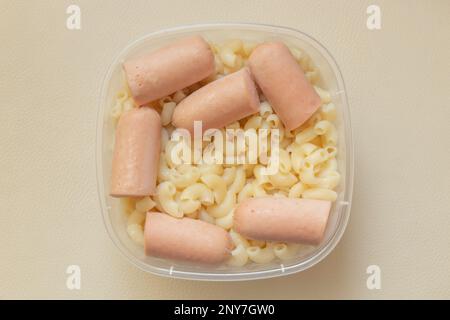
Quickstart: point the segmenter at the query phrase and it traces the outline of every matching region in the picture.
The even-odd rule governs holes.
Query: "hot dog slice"
[[[110,192],[111,196],[119,197],[128,196],[134,197],[154,194],[156,189],[156,182],[160,152],[161,121],[159,114],[155,110],[145,107],[133,109],[122,114],[117,125],[112,167],[111,188]]]
[[[312,86],[307,80],[301,68],[286,46],[280,42],[268,42],[260,45],[254,50],[249,58],[249,65],[252,73],[258,85],[287,129],[290,130],[297,128],[302,124],[318,109],[321,104],[320,98]]]
[[[297,243],[302,243],[316,245],[322,241],[327,223],[332,202],[319,200],[301,199],[295,199],[276,197],[264,197],[258,198],[247,199],[238,206],[234,214],[234,227],[237,232],[251,239],[273,241],[279,241]]]
[[[255,113],[259,111],[259,99],[256,88],[248,68],[245,68],[212,82],[196,91],[183,100],[176,108],[173,115],[172,122],[175,127],[187,129],[193,133],[193,125],[195,120],[202,121],[202,127],[204,131],[211,128],[221,128],[233,122]]]
[[[142,57],[125,62],[123,66],[125,71],[129,87],[136,104],[141,105],[156,100],[193,84],[207,77],[215,72],[214,56],[208,44],[201,36],[193,36],[192,37],[184,38]]]
[[[155,212],[148,212],[146,219],[144,232],[145,238],[145,251],[146,255],[170,259],[210,264],[217,264],[226,260],[230,255],[232,247],[232,243],[228,233],[224,229],[200,220],[188,218],[177,219],[166,214]]]

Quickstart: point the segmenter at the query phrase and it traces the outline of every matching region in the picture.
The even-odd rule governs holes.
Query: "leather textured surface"
[[[449,1],[377,1],[382,13],[382,30],[371,31],[366,28],[366,9],[373,1],[272,1],[268,0],[188,1],[97,1],[77,0],[82,16],[82,30],[70,32],[66,27],[66,9],[73,1],[2,1],[0,12],[0,111],[0,164],[0,298],[143,298],[147,299],[278,298],[296,299],[325,298],[450,298],[450,94],[450,48]],[[295,275],[259,281],[227,283],[197,282],[163,278],[144,273],[127,262],[113,245],[103,225],[97,193],[95,163],[95,142],[97,107],[101,83],[114,56],[131,41],[150,32],[166,27],[186,24],[224,21],[235,22],[254,22],[287,26],[307,32],[326,46],[338,62],[346,82],[351,111],[355,148],[355,186],[351,218],[345,235],[333,253],[313,268]],[[73,264],[81,267],[81,290],[68,290],[66,286],[66,267]],[[380,266],[382,274],[382,290],[368,290],[366,268],[373,264]]]

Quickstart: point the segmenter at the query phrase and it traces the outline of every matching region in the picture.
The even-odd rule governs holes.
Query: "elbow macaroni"
[[[223,202],[227,192],[227,186],[225,180],[223,179],[219,176],[215,174],[207,174],[200,177],[201,181],[209,188],[213,190],[215,202],[218,204]]]
[[[228,188],[228,190],[234,193],[238,193],[241,191],[245,184],[246,180],[246,174],[244,169],[241,165],[236,171],[235,175],[234,180]]]
[[[281,259],[281,260],[285,260],[293,258],[296,256],[302,245],[298,244],[293,244],[277,243],[279,244],[275,244],[273,248],[275,256]]]
[[[275,255],[273,250],[272,247],[268,246],[264,248],[260,248],[259,246],[251,246],[246,249],[249,259],[258,264],[262,264],[267,263],[271,261],[275,258]]]
[[[176,193],[176,188],[173,183],[169,181],[165,181],[157,186],[157,194],[156,196],[160,204],[161,208],[171,216],[180,218],[184,215],[178,204],[175,200],[174,197]]]
[[[238,267],[244,266],[248,261],[248,256],[246,248],[241,244],[240,244],[231,252],[231,256],[227,262],[228,265]]]
[[[215,224],[227,230],[231,229],[233,225],[233,223],[234,209],[233,209],[226,215],[215,220]]]
[[[166,102],[168,103],[164,103],[163,108],[161,114],[161,122],[163,126],[165,126],[172,122],[172,116],[176,106],[176,103],[174,102]]]
[[[235,246],[241,245],[246,248],[250,246],[250,245],[249,241],[232,229],[229,232],[231,239]]]
[[[255,195],[254,190],[254,185],[251,183],[247,183],[242,189],[239,193],[237,199],[238,203],[242,202],[246,199],[253,197]]]
[[[129,236],[133,241],[135,243],[141,246],[145,245],[144,244],[144,237],[143,228],[141,225],[135,224],[131,224],[127,226],[127,232]]]
[[[219,218],[223,217],[229,213],[234,207],[236,203],[236,195],[233,191],[228,191],[222,203],[211,206],[206,209],[208,213],[209,214],[213,217],[215,218]]]
[[[326,200],[331,201],[335,201],[337,198],[337,193],[334,191],[329,189],[319,188],[311,188],[306,190],[305,190],[302,195],[303,198],[308,199]]]
[[[206,206],[214,204],[214,196],[212,191],[205,185],[201,183],[196,183],[189,186],[182,191],[179,198],[180,202],[179,206],[186,215],[186,213],[190,214],[198,210],[202,204],[206,205]]]

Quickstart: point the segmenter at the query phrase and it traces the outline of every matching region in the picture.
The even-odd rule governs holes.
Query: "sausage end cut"
[[[244,236],[254,240],[277,241],[318,245],[323,239],[328,219],[331,206],[331,201],[303,199],[298,199],[271,197],[249,198],[237,206],[234,215],[234,227],[236,231]]]
[[[159,114],[153,109],[146,107],[135,108],[122,114],[117,125],[115,142],[112,165],[111,184],[110,195],[116,197],[135,197],[153,195],[156,191],[156,183],[160,151],[161,122]]]
[[[208,43],[201,36],[193,36],[178,40],[151,53],[125,62],[123,66],[126,76],[129,88],[136,103],[140,105],[162,98],[206,78],[214,73],[215,69],[214,55]]]
[[[220,129],[233,122],[255,113],[259,111],[259,99],[256,87],[249,69],[245,68],[210,83],[194,92],[182,101],[176,108],[173,115],[172,122],[175,127],[187,129],[193,134],[194,128],[194,121],[201,121],[203,131],[213,128]]]
[[[256,82],[271,105],[285,126],[287,130],[292,130],[298,127],[302,124],[320,107],[321,103],[320,98],[312,86],[307,80],[303,71],[287,47],[281,42],[274,41],[264,43],[256,47],[249,58],[249,66]]]
[[[232,242],[228,233],[224,229],[200,220],[188,218],[175,218],[163,213],[155,212],[148,212],[146,219],[144,231],[145,242],[145,251],[146,255],[169,259],[187,261],[205,264],[218,264],[223,262],[229,258],[232,247]]]

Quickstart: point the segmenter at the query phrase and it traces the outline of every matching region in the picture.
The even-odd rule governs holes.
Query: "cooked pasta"
[[[333,103],[323,104],[320,110],[321,115],[324,120],[332,121],[336,120],[337,115],[335,106]]]
[[[227,230],[231,229],[232,225],[233,227],[233,222],[234,210],[231,210],[228,214],[215,220],[215,224]]]
[[[186,95],[183,90],[180,90],[176,92],[173,96],[173,101],[177,104],[183,100],[186,96]]]
[[[214,202],[214,196],[212,191],[205,185],[201,183],[194,183],[183,190],[180,194],[179,201],[180,199],[180,207],[184,213],[192,213],[200,208],[201,205],[212,205]]]
[[[272,247],[268,246],[264,248],[260,248],[259,246],[250,246],[252,247],[248,247],[246,251],[250,260],[256,263],[261,264],[267,263],[271,261],[275,258],[275,255]]]
[[[146,212],[150,210],[155,206],[155,202],[150,198],[152,197],[145,197],[137,201],[135,206],[137,211],[142,212]]]
[[[246,176],[244,168],[241,166],[237,168],[234,178],[234,181],[228,186],[228,190],[231,192],[237,193],[241,191],[246,181]]]
[[[232,229],[229,232],[231,238],[235,246],[237,246],[241,245],[246,248],[250,246],[250,245],[249,241]]]
[[[234,207],[236,203],[236,194],[232,191],[228,191],[223,201],[219,204],[214,205],[209,207],[206,209],[209,214],[214,217],[217,218],[223,217],[229,213]]]
[[[290,259],[296,256],[302,245],[298,244],[297,244],[278,243],[273,246],[274,253],[275,255],[276,256],[282,260]]]
[[[127,232],[129,236],[133,241],[134,242],[139,245],[142,246],[144,245],[144,239],[143,228],[141,225],[135,224],[131,224],[127,226]]]
[[[337,193],[334,191],[329,189],[321,188],[311,188],[306,190],[305,190],[302,195],[303,198],[307,199],[326,200],[331,201],[335,201],[337,198]]]
[[[331,96],[329,92],[317,86],[314,86],[314,88],[321,99],[322,103],[325,104],[330,103],[331,101]]]
[[[240,244],[233,250],[232,250],[230,259],[227,262],[228,265],[238,267],[244,266],[248,261],[248,256],[249,258],[246,248],[241,244]]]
[[[201,181],[212,190],[214,195],[214,199],[217,204],[222,203],[226,195],[227,191],[227,186],[225,181],[223,178],[216,174],[207,174],[200,177]]]
[[[163,108],[161,114],[161,122],[163,126],[165,126],[172,122],[172,115],[175,109],[176,105],[176,103],[174,102],[166,102],[168,103],[164,103]]]
[[[201,209],[199,212],[198,219],[199,219],[206,222],[213,224],[215,224],[215,218],[211,216],[207,213],[205,209]]]
[[[142,225],[145,220],[145,213],[135,210],[128,216],[127,223],[129,225],[133,224]]]
[[[246,199],[253,197],[255,194],[254,189],[254,185],[251,183],[247,183],[241,190],[238,195],[238,197],[237,199],[238,203],[242,202]]]
[[[166,212],[172,216],[177,217],[182,217],[183,213],[177,202],[175,201],[174,197],[176,193],[176,188],[173,183],[169,181],[165,181],[157,186],[157,193],[156,197],[162,209]]]
[[[295,184],[289,189],[289,192],[288,197],[291,198],[300,198],[306,187],[302,182],[299,182]]]

